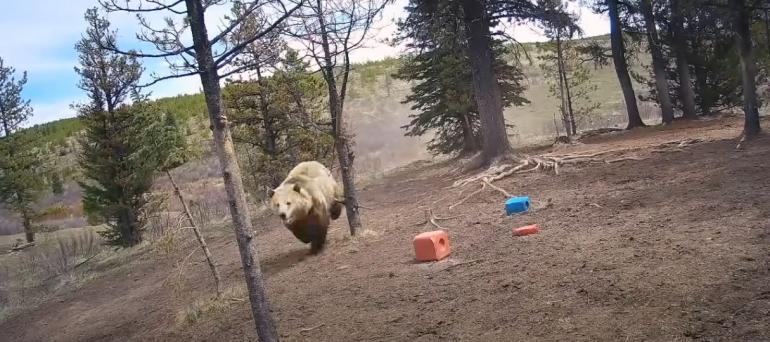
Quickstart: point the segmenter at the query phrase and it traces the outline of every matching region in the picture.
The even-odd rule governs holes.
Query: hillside
[[[423,145],[430,137],[417,138],[404,137],[402,126],[409,122],[410,106],[401,102],[410,91],[410,85],[405,82],[393,79],[390,75],[397,70],[401,59],[390,58],[383,60],[353,65],[345,113],[350,119],[355,135],[356,165],[360,178],[365,179],[379,176],[384,171],[418,160],[431,158]],[[54,162],[63,170],[62,174],[67,181],[64,194],[46,196],[39,204],[39,210],[51,212],[41,220],[43,224],[59,227],[79,227],[85,223],[81,216],[80,199],[80,190],[75,181],[78,177],[74,153],[75,149],[74,136],[82,127],[77,119],[73,118],[43,124],[30,128],[41,133],[40,146],[53,152]],[[523,106],[507,108],[504,113],[508,122],[514,126],[510,131],[512,144],[517,147],[551,141],[555,135],[554,116],[557,110],[557,101],[550,96],[537,59],[538,49],[535,43],[522,44],[530,58],[522,59],[527,85],[525,96],[531,103]],[[625,113],[620,92],[612,65],[592,71],[591,80],[599,87],[591,98],[602,105],[590,118],[579,123],[582,130],[604,127],[617,127],[625,124]],[[189,132],[200,137],[199,141],[207,141],[210,134],[202,94],[188,94],[156,100],[160,107],[187,123]],[[20,229],[18,219],[13,215],[0,209],[0,234],[16,232]],[[195,169],[193,174],[216,175],[216,162],[204,155],[204,162],[182,168],[186,170]],[[639,108],[646,122],[654,123],[658,116],[657,108],[649,104],[641,103]],[[183,177],[197,184],[208,180]],[[607,35],[585,39],[607,41]],[[640,70],[643,60],[635,66]]]
[[[452,182],[471,175],[458,173],[453,163],[417,163],[392,172],[361,190],[361,199],[368,208],[363,215],[364,225],[374,232],[350,239],[344,215],[331,226],[328,250],[318,257],[306,257],[307,250],[273,217],[255,219],[256,242],[273,315],[282,341],[334,342],[351,341],[770,341],[770,271],[767,266],[770,261],[770,181],[763,171],[770,167],[770,139],[764,135],[736,152],[735,144],[741,128],[741,117],[646,128],[587,139],[581,144],[545,148],[538,153],[589,154],[613,150],[601,157],[627,159],[610,164],[600,163],[564,167],[558,175],[541,172],[522,173],[495,183],[511,192],[530,195],[533,205],[527,214],[507,216],[502,211],[503,196],[488,188],[452,210],[447,208],[469,195],[478,184],[452,189]],[[229,225],[220,221],[201,221],[227,290],[222,300],[212,300],[212,283],[204,260],[189,231],[126,250],[101,252],[84,265],[50,281],[47,273],[32,278],[32,265],[50,260],[35,248],[16,255],[0,255],[0,260],[10,266],[0,268],[0,341],[257,341],[237,249]],[[427,207],[446,219],[439,222],[450,234],[451,255],[440,263],[414,263],[411,238],[435,227],[425,220]],[[533,223],[541,225],[540,234],[514,238],[510,229]],[[674,147],[691,140],[689,146],[662,151],[664,142]],[[57,248],[47,256],[57,262]],[[45,288],[59,289],[47,298]],[[3,319],[3,307],[12,313]]]

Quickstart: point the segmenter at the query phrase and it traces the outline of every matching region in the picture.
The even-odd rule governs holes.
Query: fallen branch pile
[[[587,163],[603,163],[608,164],[630,160],[639,161],[647,159],[647,157],[631,156],[620,157],[612,159],[600,158],[600,156],[616,153],[621,153],[639,150],[646,147],[630,148],[606,150],[588,154],[547,155],[535,156],[525,156],[517,159],[518,164],[504,163],[494,165],[484,171],[473,176],[458,180],[453,183],[452,188],[461,188],[475,182],[481,182],[481,187],[456,203],[449,206],[449,211],[489,187],[499,192],[508,198],[512,197],[510,193],[491,183],[515,174],[536,171],[552,171],[558,175],[560,167],[564,165],[573,165]],[[699,139],[685,139],[683,140],[666,142],[652,147],[652,153],[675,152],[682,151],[682,149],[703,141]]]

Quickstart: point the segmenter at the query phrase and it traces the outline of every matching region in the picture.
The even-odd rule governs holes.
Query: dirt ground
[[[512,193],[532,196],[534,209],[525,215],[504,216],[502,194],[488,189],[451,211],[447,208],[481,186],[474,183],[463,189],[449,188],[461,175],[454,171],[455,163],[416,164],[394,173],[361,191],[365,225],[374,232],[349,240],[344,216],[334,224],[327,250],[318,257],[305,257],[307,250],[272,218],[255,222],[262,230],[257,241],[275,316],[282,341],[770,341],[770,138],[764,136],[735,151],[741,121],[736,118],[676,124],[665,129],[657,127],[596,137],[575,146],[558,146],[555,153],[586,153],[611,149],[629,149],[602,156],[606,159],[631,156],[641,160],[563,167],[558,175],[535,172],[517,175],[495,183]],[[101,277],[32,311],[14,317],[0,324],[0,341],[256,341],[254,326],[245,298],[234,300],[228,309],[205,316],[193,324],[177,322],[177,313],[211,290],[209,274],[201,259],[187,271],[183,289],[164,285],[164,281],[173,271],[173,261],[148,252],[126,270]],[[435,228],[425,224],[425,209],[431,207],[438,216],[462,216],[440,222],[450,234],[452,254],[446,261],[423,264],[413,262],[412,236]],[[238,252],[231,234],[213,239],[214,251],[228,285],[242,284]],[[703,139],[690,146],[658,154],[656,145],[686,138]],[[511,228],[538,223],[541,233],[523,237],[512,237]]]

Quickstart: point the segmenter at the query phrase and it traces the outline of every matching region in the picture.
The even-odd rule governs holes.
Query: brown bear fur
[[[281,218],[284,224],[300,242],[311,244],[311,253],[316,254],[324,248],[328,229],[331,220],[339,219],[342,209],[342,191],[329,170],[320,163],[313,161],[300,163],[291,170],[285,180],[275,189],[271,191],[271,207]]]

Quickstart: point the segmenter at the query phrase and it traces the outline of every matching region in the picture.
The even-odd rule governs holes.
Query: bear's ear
[[[293,191],[294,189],[294,191],[299,193],[301,188],[300,188],[299,184],[294,184]]]
[[[267,191],[268,197],[271,198],[272,198],[275,193],[275,190],[271,188],[270,187]]]

